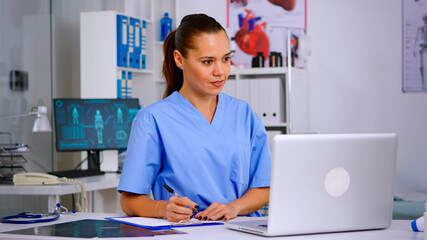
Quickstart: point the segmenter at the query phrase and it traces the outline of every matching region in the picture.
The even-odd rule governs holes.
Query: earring
[[[182,70],[182,66],[176,66],[181,70]]]

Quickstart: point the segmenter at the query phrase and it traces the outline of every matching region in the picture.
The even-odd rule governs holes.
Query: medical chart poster
[[[271,52],[277,52],[281,53],[284,67],[286,64],[287,40],[287,30],[290,29],[292,36],[292,51],[293,61],[296,67],[303,64],[303,62],[296,52],[298,49],[298,39],[303,36],[306,25],[306,0],[227,0],[227,24],[229,37],[232,39],[232,47],[233,54],[232,61],[234,65],[248,68],[252,66],[252,60],[260,52],[262,52],[265,60],[265,67],[269,66],[268,58]]]
[[[427,0],[404,0],[403,3],[403,75],[403,83],[402,90],[405,92],[427,92]]]

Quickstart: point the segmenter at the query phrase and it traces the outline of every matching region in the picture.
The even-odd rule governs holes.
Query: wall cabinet
[[[161,73],[163,57],[162,48],[162,42],[160,42],[160,20],[163,16],[164,12],[168,12],[173,21],[173,28],[175,28],[176,21],[176,0],[152,0],[148,1],[144,1],[144,11],[139,12],[144,16],[136,16],[126,13],[111,11],[81,12],[80,18],[80,98],[118,98],[119,79],[127,78],[125,87],[131,89],[127,97],[138,98],[141,106],[145,107],[161,99],[164,89],[164,81]],[[143,21],[145,25],[146,40],[145,45],[145,68],[124,67],[118,66],[118,40],[122,32],[117,30],[121,28],[117,20],[118,15],[125,16]],[[103,164],[101,166],[101,170],[117,170],[118,164],[118,160],[117,151],[102,151]],[[129,29],[126,34],[134,34],[135,38],[138,31]],[[127,43],[135,46],[137,41]],[[131,10],[125,8],[125,12],[132,12]]]
[[[272,131],[277,130],[283,133],[305,133],[308,131],[307,112],[307,103],[308,99],[307,90],[307,79],[305,70],[294,68],[291,69],[293,75],[292,79],[287,78],[288,73],[288,69],[283,67],[275,68],[245,68],[241,69],[235,68],[231,70],[229,78],[224,91],[230,95],[237,97],[249,102],[254,111],[258,114],[263,121],[267,129]]]

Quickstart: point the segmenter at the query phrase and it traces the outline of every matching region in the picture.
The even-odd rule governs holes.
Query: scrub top
[[[140,110],[134,120],[131,132],[118,190],[140,194],[148,194],[152,191],[155,200],[168,200],[172,195],[163,186],[166,182],[179,196],[185,196],[200,205],[200,210],[204,210],[214,202],[226,204],[241,197],[249,188],[270,187],[271,154],[264,125],[259,117],[255,114],[247,103],[222,93],[218,94],[218,105],[211,124],[204,115],[177,91],[168,97]],[[252,216],[260,216],[256,211]]]

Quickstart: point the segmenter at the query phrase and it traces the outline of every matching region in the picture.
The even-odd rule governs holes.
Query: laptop
[[[374,134],[318,134],[296,135],[278,135],[274,137],[272,168],[268,218],[263,220],[241,221],[232,221],[224,224],[227,228],[265,236],[277,236],[322,233],[359,230],[382,229],[391,225],[394,191],[394,183],[397,148],[397,135],[392,133],[378,133]]]

